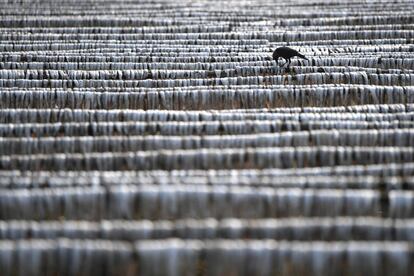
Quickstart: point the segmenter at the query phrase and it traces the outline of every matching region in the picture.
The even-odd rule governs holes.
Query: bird
[[[292,57],[297,56],[301,58],[309,61],[309,59],[304,56],[297,51],[291,48],[284,46],[282,47],[278,47],[273,53],[273,59],[278,63],[279,58],[281,57],[285,59],[286,61],[285,63],[280,66],[284,66],[287,62],[288,63],[287,67],[289,67],[291,60]]]

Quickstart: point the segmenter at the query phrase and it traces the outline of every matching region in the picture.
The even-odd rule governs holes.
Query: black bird
[[[284,66],[287,62],[288,63],[287,67],[289,67],[291,60],[292,57],[297,56],[303,59],[308,60],[305,56],[301,54],[297,51],[288,47],[287,47],[283,46],[285,47],[280,47],[276,49],[273,53],[273,59],[278,63],[279,58],[281,57],[285,59],[286,61],[285,63],[280,66]]]

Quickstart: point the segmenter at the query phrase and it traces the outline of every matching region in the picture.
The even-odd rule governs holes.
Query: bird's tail
[[[298,54],[298,58],[299,57],[308,61],[310,60],[303,55],[302,54]]]

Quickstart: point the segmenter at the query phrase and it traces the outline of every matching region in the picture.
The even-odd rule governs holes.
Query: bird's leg
[[[282,67],[289,61],[286,59],[285,60],[287,61],[280,66]]]
[[[279,64],[279,60],[280,56],[277,61],[277,63],[279,67],[283,67],[283,66],[285,63],[281,65]]]
[[[291,59],[289,57],[288,62],[287,68],[289,68],[291,61]]]

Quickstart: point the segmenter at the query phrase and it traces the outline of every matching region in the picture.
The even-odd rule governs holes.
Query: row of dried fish
[[[125,41],[115,40],[87,39],[79,41],[77,40],[63,40],[53,43],[54,40],[27,40],[23,39],[18,41],[4,41],[0,43],[0,50],[11,55],[15,55],[20,52],[27,57],[26,61],[32,61],[37,56],[34,51],[46,52],[53,51],[65,52],[70,56],[71,53],[86,51],[96,53],[104,51],[120,52],[129,53],[133,52],[140,56],[144,54],[153,55],[162,51],[162,55],[174,57],[179,52],[181,56],[192,53],[199,53],[202,55],[207,53],[211,56],[225,56],[229,53],[244,53],[247,51],[252,55],[261,55],[265,52],[270,51],[269,47],[276,47],[284,44],[275,43],[269,44],[268,40],[256,39],[245,41],[241,41],[228,39],[222,40],[207,40],[203,39],[197,40],[192,39],[186,40],[172,39],[174,40],[129,40]],[[289,43],[289,45],[295,45],[298,50],[305,53],[307,56],[340,57],[352,54],[357,57],[362,53],[366,55],[360,58],[380,56],[386,58],[392,54],[395,56],[408,58],[412,56],[413,46],[407,45],[389,44],[389,39],[376,39],[377,44],[353,45],[353,40],[349,40],[349,44],[342,43],[337,45],[333,48],[331,44],[329,46],[316,42],[310,43],[306,48],[299,43]]]
[[[210,56],[207,51],[201,55],[198,53],[188,53],[184,55],[176,53],[172,56],[156,54],[151,55],[149,54],[138,55],[130,52],[124,53],[126,50],[119,51],[115,53],[107,52],[104,54],[94,53],[90,51],[86,53],[72,53],[69,51],[57,52],[51,51],[47,52],[45,51],[29,53],[17,54],[13,52],[4,53],[0,58],[0,62],[39,62],[48,63],[52,62],[61,63],[71,62],[78,63],[137,63],[142,64],[169,63],[174,64],[187,63],[195,69],[199,66],[207,69],[217,63],[232,63],[236,64],[245,63],[252,63],[256,62],[264,64],[273,65],[269,60],[271,54],[270,49],[266,48],[255,54],[251,54],[247,52],[243,54],[228,53],[227,55],[216,56]],[[368,57],[362,53],[360,57],[350,56],[328,56],[310,57],[310,62],[302,62],[301,65],[324,66],[344,66],[363,67],[369,65],[383,69],[407,69],[409,70],[413,68],[413,57],[395,56],[387,54],[381,57]],[[201,62],[201,66],[196,64]]]
[[[299,120],[303,121],[314,120],[338,120],[375,121],[411,120],[411,115],[414,111],[414,104],[392,104],[382,105],[371,105],[327,107],[289,107],[246,109],[204,110],[197,111],[185,110],[153,110],[131,109],[113,109],[109,110],[101,109],[74,109],[66,108],[62,109],[54,108],[40,108],[36,109],[20,108],[5,108],[0,110],[1,123],[31,123],[78,122],[97,122],[108,121],[112,122],[121,121],[138,121],[165,122],[169,121],[184,122],[211,121],[266,120]],[[241,98],[245,101],[254,101],[255,98],[266,97],[267,91],[237,91],[219,94],[221,96],[228,94],[227,98],[231,95]],[[196,97],[200,94],[200,98],[207,97],[206,92],[202,90],[199,92],[182,92],[190,97]],[[163,93],[166,97],[173,98],[175,94],[182,94],[179,92],[168,92]],[[145,90],[136,94],[152,94]],[[102,94],[109,97],[115,93],[104,93]],[[76,100],[75,96],[69,97],[68,101]],[[291,98],[295,96],[297,92],[293,91]],[[158,93],[152,93],[154,98]],[[90,94],[92,98],[93,93]]]
[[[398,30],[357,30],[337,31],[333,30],[317,31],[304,31],[300,32],[285,30],[283,32],[271,30],[266,31],[248,32],[235,31],[229,32],[193,33],[120,33],[103,34],[99,33],[63,33],[59,34],[49,33],[36,33],[32,34],[20,33],[0,33],[0,40],[6,41],[15,40],[40,40],[47,41],[52,40],[56,41],[61,40],[129,40],[171,40],[169,39],[190,40],[202,39],[209,40],[227,40],[231,39],[239,41],[245,41],[244,43],[250,44],[252,40],[258,39],[265,40],[272,42],[280,42],[320,40],[363,39],[388,39],[414,36],[414,30]],[[3,27],[6,20],[2,19]]]
[[[200,50],[205,48],[205,52],[219,52],[225,49],[238,49],[243,52],[248,48],[253,54],[263,51],[268,51],[268,47],[275,47],[285,45],[285,43],[277,42],[270,43],[266,40],[260,39],[253,39],[249,42],[230,39],[217,40],[197,39],[188,39],[184,40],[180,39],[159,40],[150,39],[142,40],[131,40],[121,41],[95,39],[93,40],[84,40],[80,41],[74,40],[59,41],[51,44],[52,41],[37,40],[1,41],[0,46],[5,52],[9,51],[7,55],[0,60],[4,60],[9,55],[17,56],[16,51],[24,49],[32,51],[36,50],[50,51],[67,50],[61,53],[65,56],[73,56],[71,51],[85,49],[99,51],[102,49],[111,49],[115,51],[119,49],[127,49],[141,53],[153,49],[160,49],[161,47],[181,49],[187,49],[188,52],[192,48]],[[295,46],[311,55],[334,56],[343,53],[349,53],[356,52],[392,54],[392,52],[410,54],[413,47],[404,45],[410,42],[409,38],[396,38],[392,39],[347,39],[332,41],[327,45],[326,40],[304,41],[293,41],[286,43],[291,46]],[[25,61],[31,61],[30,58],[37,59],[39,55],[42,59],[48,58],[40,53],[30,53],[21,53],[29,58]],[[127,58],[126,54],[121,53],[120,57]],[[258,47],[254,48],[250,47],[253,43]],[[220,46],[217,48],[205,47],[207,46]],[[50,53],[56,57],[57,52]],[[45,29],[46,32],[54,29]]]
[[[216,72],[209,78],[173,78],[153,79],[150,77],[144,77],[140,80],[133,79],[127,80],[118,79],[120,75],[111,73],[111,77],[101,79],[97,73],[94,78],[84,78],[80,76],[74,78],[60,74],[56,70],[54,74],[47,73],[47,77],[32,79],[11,74],[4,78],[0,79],[0,87],[33,88],[63,88],[67,89],[76,88],[86,88],[91,87],[98,88],[105,87],[109,88],[140,87],[149,88],[172,87],[187,87],[210,86],[221,85],[225,86],[232,85],[261,85],[266,86],[286,84],[306,85],[327,84],[359,84],[374,85],[397,86],[399,85],[410,86],[414,85],[414,74],[380,74],[374,73],[370,74],[362,71],[358,72],[330,73],[313,73],[290,75],[255,75],[231,77],[216,77]],[[143,76],[150,72],[143,72]],[[413,64],[414,66],[414,59],[412,59]]]
[[[115,183],[134,184],[201,184],[205,185],[214,184],[231,184],[259,186],[260,182],[269,186],[280,184],[282,188],[284,184],[302,187],[310,187],[314,185],[318,188],[327,187],[327,182],[331,182],[332,187],[340,189],[348,186],[353,189],[373,187],[390,190],[395,189],[404,189],[411,186],[411,178],[414,174],[414,163],[410,162],[400,163],[357,165],[340,165],[333,167],[313,167],[280,169],[276,168],[264,169],[244,169],[236,170],[232,169],[226,170],[221,169],[197,170],[144,170],[122,171],[51,171],[47,170],[33,171],[9,170],[0,170],[0,182],[3,187],[21,188],[42,187],[106,185],[111,185]],[[289,182],[297,177],[297,183]],[[366,179],[365,184],[361,183],[361,179]],[[379,177],[383,181],[377,181]]]
[[[359,104],[363,106],[383,104],[394,105],[400,103],[409,103],[414,102],[414,86],[388,86],[354,85],[324,85],[322,86],[300,86],[246,89],[242,87],[238,88],[223,87],[217,88],[190,88],[155,90],[142,88],[130,89],[117,89],[99,92],[100,88],[78,89],[70,91],[60,89],[34,88],[21,89],[13,88],[5,88],[0,91],[0,107],[4,109],[9,108],[30,108],[43,109],[47,108],[96,109],[148,109],[189,110],[253,108],[297,107],[325,107],[324,112],[329,112],[336,109],[331,109],[327,107]],[[290,112],[287,108],[283,112]]]
[[[0,221],[0,240],[37,239],[55,239],[59,238],[119,240],[133,241],[151,239],[166,239],[170,238],[191,239],[263,239],[301,241],[321,240],[326,241],[346,241],[350,240],[373,241],[414,241],[414,219],[385,219],[374,217],[338,217],[336,218],[290,218],[268,219],[226,219],[218,220],[213,218],[203,219],[189,219],[170,221],[166,220],[160,221],[138,220],[133,221],[123,220],[105,220],[97,222],[87,221],[21,221],[17,220],[5,221]]]
[[[380,216],[396,218],[412,218],[414,214],[414,191],[394,190],[386,192],[369,189],[311,189],[216,185],[178,185],[127,185],[70,187],[2,189],[0,195],[0,217],[4,220],[58,220],[63,217],[68,220],[137,219],[162,220],[172,220],[184,218],[250,218],[315,217],[356,216]]]
[[[351,105],[347,106],[295,107],[260,108],[253,109],[197,110],[116,109],[107,110],[103,109],[37,108],[4,108],[0,110],[3,123],[18,121],[20,123],[30,122],[47,123],[75,121],[79,122],[86,121],[152,121],[226,121],[249,120],[278,120],[285,119],[306,121],[312,118],[323,120],[346,119],[346,120],[377,121],[404,120],[406,114],[414,113],[414,104],[409,103],[403,104]],[[59,89],[50,91],[46,89],[34,90],[34,94],[27,91],[28,105],[31,98],[36,97],[36,94],[50,94],[55,98],[62,98],[68,101],[78,101],[76,95],[83,95],[85,103],[92,104],[85,98],[95,98],[97,93],[101,93],[103,98],[114,97],[118,94],[128,96],[134,94],[141,95],[150,94],[155,100],[157,93],[162,95],[160,104],[167,104],[165,98],[174,98],[186,95],[191,98],[198,98],[205,99],[209,94],[218,94],[220,98],[225,99],[231,96],[244,101],[254,101],[264,97],[272,100],[272,89],[264,90],[258,89],[251,90],[243,88],[233,90],[212,88],[211,90],[205,89],[196,90],[192,93],[188,90],[169,90],[153,91],[144,89],[107,92],[97,92],[89,93],[83,89],[66,92]],[[0,93],[2,100],[7,101],[7,95],[19,94],[23,102],[25,90],[18,90],[13,94],[14,89],[5,89],[4,93]],[[309,87],[309,93],[323,91],[335,90],[335,87]],[[285,96],[293,99],[298,96],[299,90],[292,89],[292,91],[286,90]],[[386,90],[396,94],[406,91],[404,88],[395,88],[387,87]],[[375,91],[378,87],[360,87],[360,93],[367,91]],[[122,98],[114,98],[119,102]],[[283,87],[276,90],[284,91]],[[411,90],[406,90],[409,95]],[[207,104],[206,100],[201,102]]]
[[[81,26],[77,27],[32,27],[28,26],[23,29],[14,27],[6,27],[2,28],[2,32],[9,33],[14,33],[18,32],[23,33],[45,33],[52,34],[78,33],[93,34],[97,33],[104,34],[112,34],[116,33],[120,34],[129,33],[191,33],[228,32],[246,30],[256,30],[258,31],[264,28],[273,29],[275,24],[269,20],[265,21],[254,22],[257,24],[226,22],[219,22],[222,24],[198,25],[187,25],[183,24],[179,25],[161,26],[127,27],[85,27]],[[328,30],[409,30],[414,28],[412,23],[403,24],[393,23],[395,24],[390,23],[386,24],[376,24],[372,25],[368,24],[360,25],[356,24],[352,25],[325,25],[321,26],[315,25],[308,25],[284,26],[284,29],[289,30],[323,31]]]
[[[112,152],[126,152],[156,150],[199,149],[249,148],[264,147],[301,147],[324,146],[354,146],[377,147],[381,146],[408,147],[414,145],[414,129],[401,129],[365,130],[320,130],[289,132],[240,135],[184,136],[165,136],[159,135],[153,136],[149,135],[143,136],[99,136],[75,137],[66,135],[62,137],[42,137],[36,138],[30,137],[14,138],[0,138],[0,155],[19,154],[42,154],[67,153]]]
[[[203,185],[220,186],[227,185],[231,187],[236,186],[268,187],[277,188],[327,189],[372,189],[384,191],[397,190],[411,190],[414,186],[414,177],[409,174],[410,170],[406,168],[404,173],[408,176],[390,176],[389,174],[397,172],[398,165],[393,164],[394,169],[391,173],[386,171],[382,172],[385,176],[379,176],[377,171],[370,169],[356,175],[314,175],[298,174],[300,175],[284,175],[280,179],[281,172],[278,174],[240,174],[234,173],[211,175],[190,175],[164,172],[164,175],[159,171],[152,172],[146,171],[134,175],[129,172],[112,173],[102,171],[102,175],[95,174],[84,171],[75,176],[69,172],[65,174],[56,172],[48,175],[41,171],[37,173],[22,176],[10,175],[2,175],[0,182],[0,187],[3,189],[35,188],[52,187],[80,187],[97,186],[134,185],[138,186],[143,185],[178,185],[182,184],[191,185]],[[348,170],[353,167],[349,165]],[[323,168],[319,169],[323,172]]]
[[[414,124],[412,119],[405,120],[379,121],[336,120],[320,121],[317,119],[303,122],[292,120],[283,121],[279,120],[265,121],[267,120],[242,121],[184,122],[156,122],[152,123],[140,122],[100,122],[94,123],[82,122],[78,123],[74,122],[64,123],[30,123],[0,124],[0,137],[51,137],[74,136],[116,136],[127,135],[131,136],[142,135],[164,135],[168,136],[193,135],[199,136],[208,135],[240,135],[259,134],[283,132],[327,130],[387,130],[406,129],[413,128]]]
[[[203,74],[208,72],[210,78],[212,73],[209,71],[216,70],[220,70],[220,74],[213,72],[219,77],[224,76],[229,77],[236,74],[247,75],[252,70],[261,74],[275,74],[280,72],[274,62],[267,60],[261,61],[235,62],[190,63],[173,62],[152,63],[110,62],[38,62],[39,61],[31,62],[0,62],[0,68],[3,70],[30,70],[25,74],[30,77],[33,71],[38,72],[41,70],[47,71],[54,70],[88,70],[92,71],[103,70],[122,70],[122,72],[115,72],[124,76],[133,75],[135,70],[145,70],[147,73],[156,74],[154,77],[160,78],[163,74],[171,74],[175,73],[167,70],[189,70],[192,72]],[[366,57],[360,59],[366,61],[365,67],[357,66],[326,66],[323,68],[306,64],[291,67],[293,73],[313,73],[322,71],[331,73],[338,72],[343,72],[364,71],[368,73],[389,73],[393,74],[408,73],[413,73],[414,70],[395,68],[395,58],[385,57]],[[318,62],[316,58],[311,58],[311,64],[315,64]],[[324,57],[318,59],[324,60]],[[266,59],[270,59],[269,55]]]
[[[235,69],[215,70],[160,70],[151,68],[148,70],[60,70],[20,70],[15,69],[9,70],[0,70],[0,80],[16,79],[39,80],[45,79],[50,80],[100,80],[144,80],[149,79],[153,80],[174,79],[187,79],[210,78],[227,78],[256,76],[266,76],[266,74],[277,73],[278,68],[274,68],[259,66],[250,66],[236,67]],[[295,68],[295,76],[300,84],[302,84],[301,77],[312,77],[312,74],[317,74],[323,77],[327,73],[331,79],[340,74],[348,74],[365,72],[369,78],[377,74],[379,82],[382,76],[393,75],[400,75],[402,79],[404,75],[410,75],[414,70],[407,71],[393,70],[389,70],[382,72],[377,69],[367,70],[363,71],[359,69],[354,71],[349,69],[343,68],[340,70],[335,70],[336,67],[331,67],[323,73],[319,73],[317,68],[307,69],[299,68]],[[373,67],[373,65],[366,64],[367,67]],[[372,58],[372,61],[377,60],[377,58]]]
[[[322,6],[315,2],[317,9],[310,12],[310,6],[302,7],[302,3],[295,3],[289,10],[285,4],[275,7],[275,3],[260,6],[258,10],[250,6],[250,13],[242,12],[234,9],[240,4],[231,6],[231,12],[226,13],[226,21],[223,21],[223,16],[220,12],[194,11],[180,11],[180,7],[167,5],[173,12],[161,12],[160,8],[167,4],[162,3],[157,11],[143,9],[142,4],[125,6],[126,3],[120,3],[116,6],[110,6],[111,10],[116,9],[123,14],[130,14],[130,16],[122,17],[107,14],[108,9],[107,5],[97,5],[92,2],[87,5],[77,3],[78,7],[74,8],[73,4],[65,5],[61,1],[59,7],[53,7],[49,3],[36,11],[36,16],[29,16],[24,12],[31,11],[30,6],[25,9],[21,6],[4,10],[3,14],[8,15],[11,11],[15,16],[3,16],[0,26],[5,27],[95,27],[134,27],[157,26],[166,26],[196,23],[204,25],[233,23],[233,25],[254,23],[263,21],[264,18],[273,21],[275,25],[285,27],[313,25],[311,26],[360,25],[395,24],[408,24],[413,22],[413,15],[408,12],[410,5],[409,1],[404,3],[396,3],[384,12],[384,6],[387,4],[383,2],[373,11],[372,6],[364,8],[359,5],[355,7],[353,12],[349,10],[349,6],[343,6],[344,10],[338,11],[322,12]],[[369,4],[378,5],[381,2]],[[64,15],[59,14],[64,10]],[[313,16],[316,11],[318,16]],[[91,7],[97,10],[92,11]],[[302,11],[307,8],[307,12]],[[213,0],[212,5],[216,4]],[[267,9],[265,13],[263,8]]]
[[[411,259],[414,249],[410,243],[400,242],[299,242],[264,240],[188,240],[184,241],[176,239],[141,241],[135,243],[103,240],[40,239],[13,241],[9,240],[0,241],[0,264],[5,275],[43,275],[47,276],[58,275],[66,276],[73,275],[85,276],[90,275],[100,275],[107,276],[124,275],[128,276],[137,275],[171,276],[182,275],[204,275],[208,276],[231,275],[279,275],[283,276],[298,275],[308,276],[331,275],[344,276],[372,274],[378,276],[392,275],[409,276],[414,269]]]
[[[39,154],[0,156],[0,170],[14,170],[18,169],[25,170],[150,170],[159,169],[163,170],[190,169],[247,169],[305,167],[334,166],[359,164],[363,165],[383,163],[401,163],[414,161],[414,147],[335,147],[324,146],[320,147],[277,147],[237,149],[220,149],[168,150],[137,152],[110,152],[81,154],[83,153],[69,154]]]
[[[96,54],[92,49],[70,54],[70,50],[66,50],[64,56],[58,51],[37,51],[27,52],[17,55],[13,52],[5,52],[1,60],[1,68],[7,69],[10,66],[6,63],[15,62],[34,62],[53,63],[63,64],[67,63],[86,64],[84,65],[77,65],[87,67],[91,63],[102,64],[116,62],[113,66],[117,66],[117,63],[125,64],[136,63],[141,64],[142,69],[169,69],[163,64],[168,63],[171,69],[179,69],[183,67],[182,63],[187,63],[186,69],[191,70],[203,69],[206,70],[215,70],[235,68],[239,67],[243,64],[264,66],[267,71],[276,68],[275,64],[271,61],[271,53],[269,48],[259,50],[256,54],[248,53],[243,48],[244,53],[234,50],[225,51],[220,55],[214,52],[210,53],[209,49],[199,52],[193,52],[173,50],[170,54],[159,55],[156,49],[150,52],[135,53],[129,48],[122,49],[115,52],[105,48],[96,51]],[[391,69],[397,69],[412,70],[414,59],[413,55],[403,52],[398,55],[392,55],[386,52],[375,55],[368,56],[364,53],[350,55],[346,54],[342,54],[337,56],[309,56],[309,62],[293,60],[291,65],[312,66],[322,66],[327,67],[334,66],[378,68],[386,70]],[[45,69],[53,65],[43,65],[40,69]],[[113,68],[117,70],[120,66]],[[226,66],[221,63],[228,63]],[[127,54],[122,55],[127,50]],[[162,63],[159,65],[154,65],[157,63]],[[106,65],[98,65],[102,67]]]

